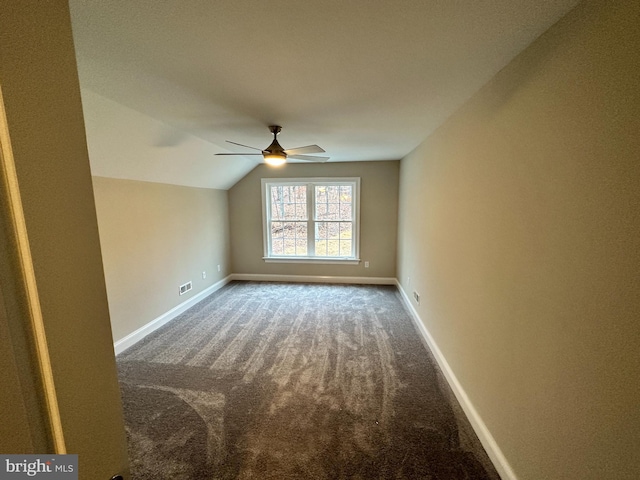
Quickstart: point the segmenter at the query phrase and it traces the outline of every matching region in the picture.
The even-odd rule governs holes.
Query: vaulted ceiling
[[[266,126],[273,124],[284,126],[279,139],[285,149],[314,143],[323,147],[332,161],[396,160],[404,157],[505,65],[578,2],[574,0],[312,0],[70,0],[92,171],[97,175],[227,189],[256,165],[258,157],[215,157],[214,153],[247,151],[224,140],[265,148],[272,138]]]

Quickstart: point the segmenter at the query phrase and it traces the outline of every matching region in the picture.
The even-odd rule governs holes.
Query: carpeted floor
[[[427,351],[402,304],[395,287],[377,286],[233,282],[117,357],[134,480],[189,479],[457,479],[499,479]]]

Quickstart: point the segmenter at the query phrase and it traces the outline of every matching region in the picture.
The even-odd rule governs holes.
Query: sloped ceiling
[[[227,189],[256,165],[256,157],[214,157],[214,153],[247,151],[226,143],[225,139],[265,149],[272,138],[266,127],[272,124],[284,126],[279,140],[286,149],[314,143],[323,147],[333,162],[402,159],[508,62],[576,4],[577,0],[474,0],[462,1],[422,0],[313,0],[70,0],[92,169],[96,175]]]

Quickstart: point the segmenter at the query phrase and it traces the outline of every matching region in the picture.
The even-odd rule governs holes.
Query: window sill
[[[354,258],[349,258],[305,257],[275,257],[263,257],[264,263],[295,263],[318,264],[335,264],[356,265],[360,263],[360,259]]]

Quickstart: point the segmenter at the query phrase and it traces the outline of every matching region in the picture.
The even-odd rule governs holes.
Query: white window
[[[305,179],[262,179],[264,250],[264,261],[292,262],[359,263],[359,178],[309,178]]]

